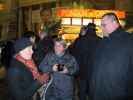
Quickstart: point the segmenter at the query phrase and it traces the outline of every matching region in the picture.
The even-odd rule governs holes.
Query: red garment
[[[28,60],[25,59],[19,55],[16,55],[15,58],[26,65],[27,68],[31,71],[34,78],[35,79],[37,79],[38,76],[40,76],[40,74],[37,69],[36,65],[32,59]]]

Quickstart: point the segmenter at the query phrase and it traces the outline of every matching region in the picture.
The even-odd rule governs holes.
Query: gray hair
[[[65,49],[67,45],[65,41],[66,40],[64,40],[61,38],[56,38],[55,40],[54,38],[54,43],[58,42],[59,44],[60,42],[61,46],[62,44]]]

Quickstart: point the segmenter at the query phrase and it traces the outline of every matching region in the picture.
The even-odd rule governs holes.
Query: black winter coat
[[[111,34],[108,38],[104,38],[102,42],[100,44],[97,50],[95,59],[94,63],[94,67],[93,72],[91,79],[91,83],[90,88],[91,86],[91,92],[92,100],[129,100],[132,98],[133,100],[133,37],[131,37],[128,33],[124,32],[121,28],[119,28]]]
[[[85,80],[87,80],[90,76],[92,67],[92,62],[94,55],[95,51],[100,40],[101,39],[94,35],[90,35],[88,36],[84,36],[77,38],[70,48],[68,49],[71,54],[76,58],[77,62],[79,65],[79,73],[80,79]],[[88,76],[89,74],[89,77]]]
[[[37,65],[38,67],[39,65],[47,53],[53,50],[54,44],[52,37],[48,36],[46,37],[44,37],[44,39],[39,41],[36,45],[36,48],[34,49],[33,58],[35,62]]]
[[[24,64],[20,62],[15,59],[13,59],[11,63],[11,67],[8,70],[7,77],[8,75],[7,79],[8,78],[9,89],[11,96],[13,100],[32,100],[32,97],[33,95],[40,86],[40,84],[35,80],[33,78],[32,74],[29,70]]]

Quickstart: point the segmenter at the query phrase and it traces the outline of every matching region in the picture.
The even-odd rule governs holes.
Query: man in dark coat
[[[73,45],[74,46],[69,49],[72,54],[76,59],[79,65],[79,78],[80,76],[79,85],[79,94],[80,100],[87,100],[87,96],[89,95],[88,90],[89,92],[89,82],[91,73],[92,69],[91,71],[93,57],[98,43],[100,39],[96,34],[96,25],[93,23],[89,23],[86,27],[82,27],[79,35],[79,38],[76,39]]]
[[[1,57],[2,55],[1,59],[1,63],[5,66],[6,70],[8,70],[10,63],[12,57],[14,53],[14,49],[13,44],[14,46],[14,41],[10,40],[9,42],[8,40],[5,46],[2,50]]]
[[[121,28],[117,17],[114,13],[108,13],[102,16],[101,25],[103,32],[104,37],[103,39],[99,45],[97,50],[96,52],[96,56],[94,62],[93,70],[90,84],[91,90],[91,100],[133,100],[133,44],[133,38],[126,32]]]
[[[49,34],[45,32],[41,32],[40,35],[40,39],[38,43],[36,43],[36,46],[34,50],[33,57],[34,60],[37,65],[39,66],[39,65],[47,53],[53,50],[54,43],[52,38],[53,37],[49,36]]]

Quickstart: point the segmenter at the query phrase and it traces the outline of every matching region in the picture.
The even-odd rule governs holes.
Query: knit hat
[[[31,45],[32,45],[32,44],[28,38],[22,38],[16,41],[14,46],[15,52],[16,53],[18,53],[22,50]]]

